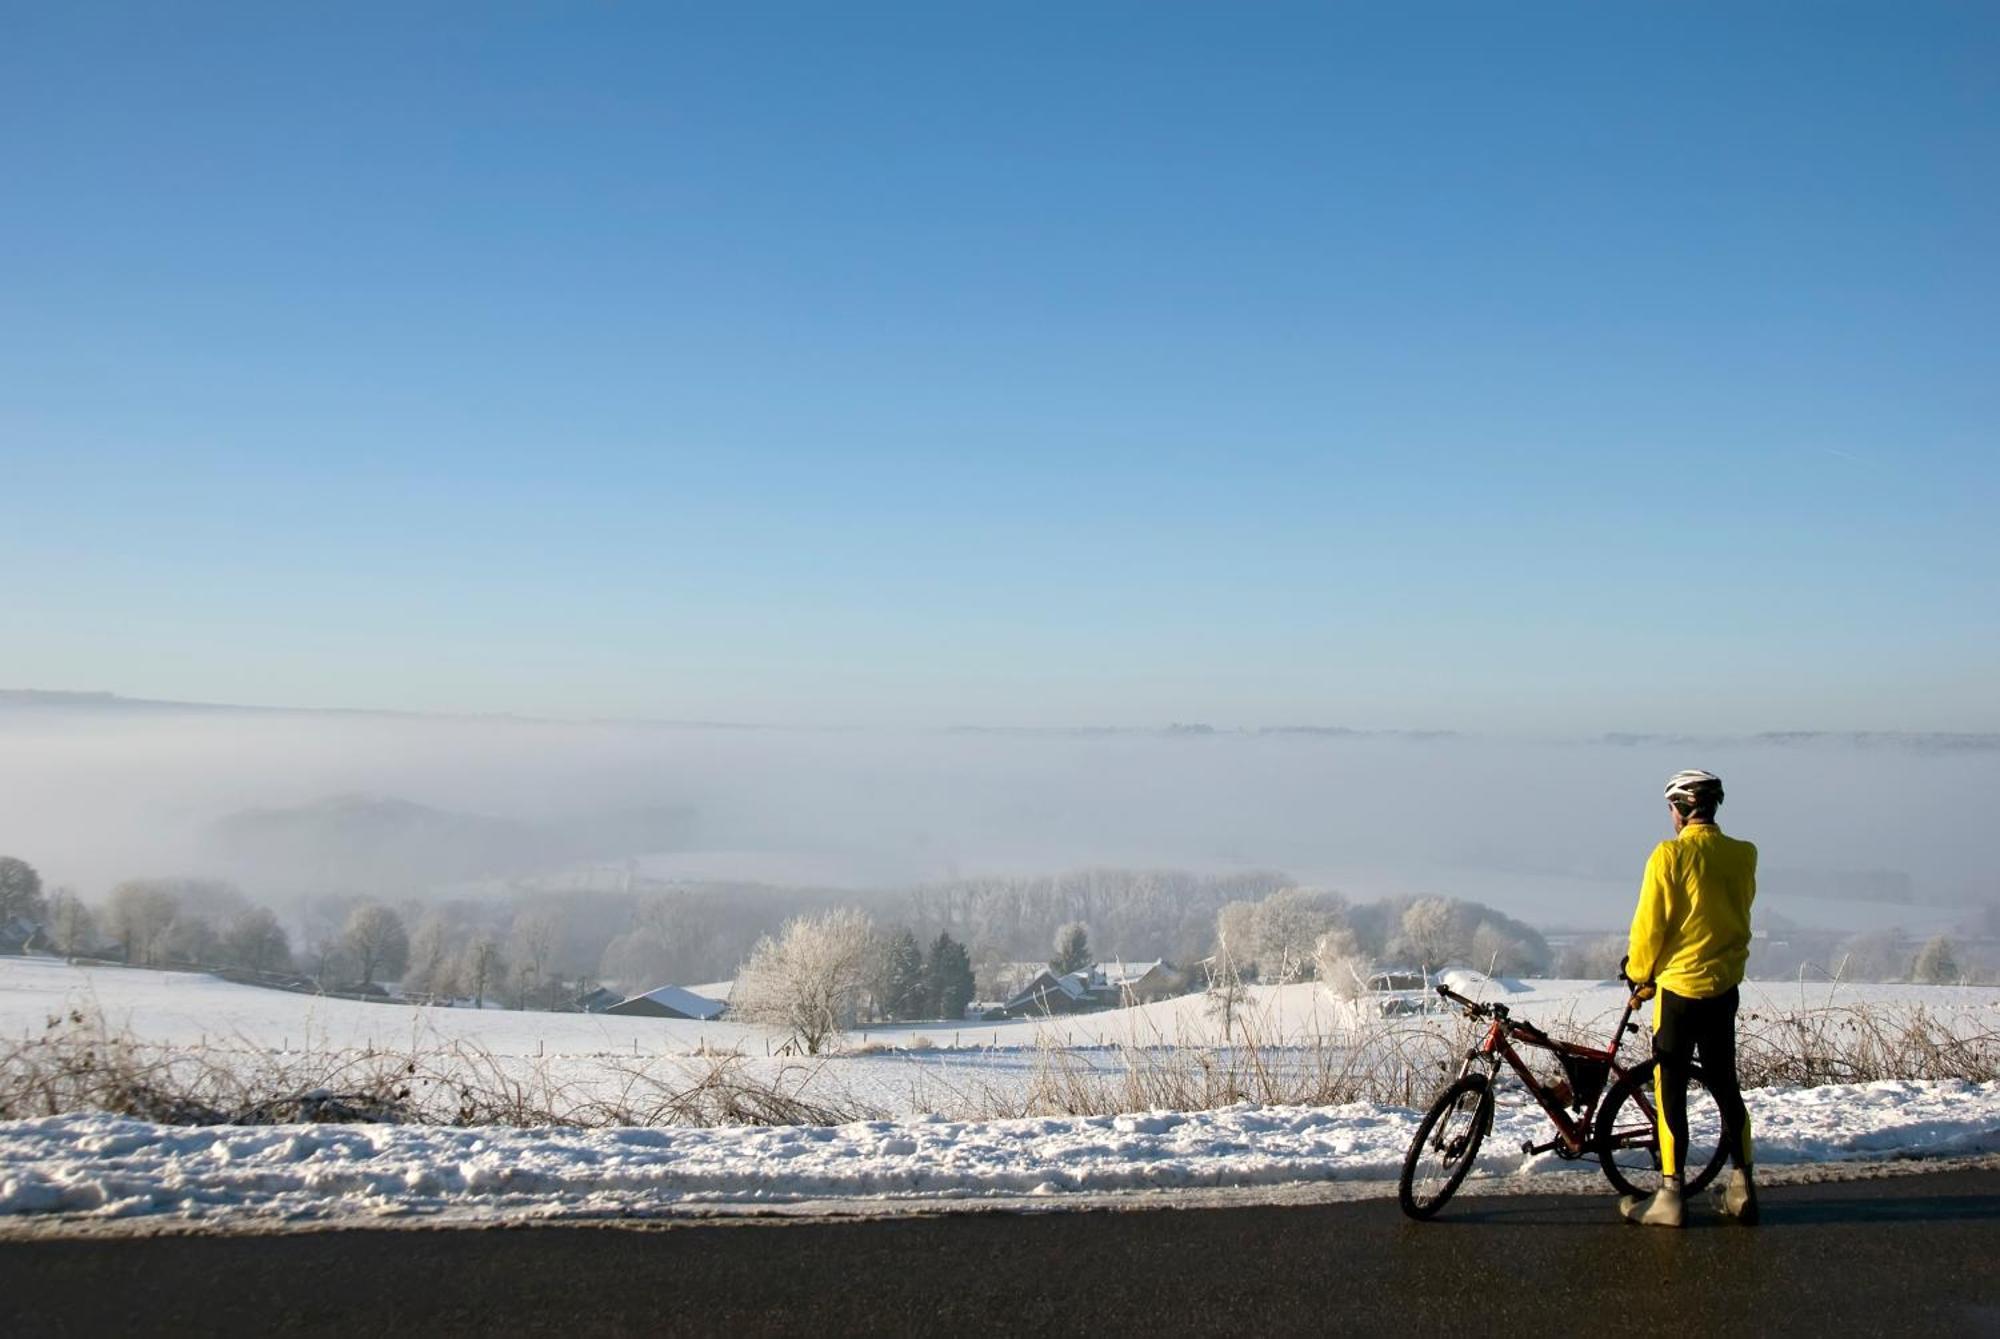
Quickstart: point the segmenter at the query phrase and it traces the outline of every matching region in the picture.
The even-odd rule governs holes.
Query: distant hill
[[[692,835],[695,815],[684,808],[660,808],[595,814],[564,822],[535,824],[437,809],[392,796],[350,794],[327,797],[298,807],[244,810],[215,821],[208,834],[214,853],[231,866],[264,881],[307,889],[398,892],[444,883],[549,870],[577,860],[622,858],[685,848]]]
[[[412,720],[476,720],[530,725],[581,724],[670,730],[812,732],[833,727],[775,726],[746,722],[604,717],[581,721],[510,714],[426,712],[371,708],[250,706],[125,697],[109,692],[0,688],[0,709],[64,710],[106,714],[244,713],[263,716],[372,717]],[[1703,735],[1614,731],[1571,740],[1617,747],[1682,747],[1757,746],[1777,748],[1835,747],[1868,750],[1903,750],[1924,753],[2000,753],[2000,732],[1954,731],[1800,731]],[[1335,741],[1381,739],[1421,742],[1474,738],[1478,735],[1443,729],[1367,729],[1311,724],[1218,727],[1200,722],[1162,725],[1007,726],[957,725],[936,732],[948,735],[1067,739],[1108,737],[1231,738],[1286,737]],[[1562,741],[1566,736],[1550,735],[1547,740]]]

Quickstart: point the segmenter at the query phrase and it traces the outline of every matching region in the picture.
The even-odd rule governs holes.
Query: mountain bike
[[[1552,1152],[1567,1162],[1595,1156],[1608,1180],[1622,1194],[1645,1195],[1657,1188],[1661,1178],[1657,1114],[1651,1084],[1656,1062],[1650,1057],[1629,1067],[1618,1056],[1623,1037],[1640,1029],[1630,1018],[1641,1002],[1636,984],[1628,981],[1628,996],[1609,1046],[1602,1049],[1555,1039],[1525,1019],[1514,1017],[1505,1003],[1480,1003],[1439,984],[1437,993],[1469,1018],[1489,1025],[1481,1041],[1466,1052],[1456,1077],[1442,1089],[1419,1124],[1398,1181],[1401,1206],[1408,1216],[1422,1221],[1438,1213],[1468,1175],[1493,1124],[1496,1085],[1502,1063],[1508,1065],[1555,1125],[1555,1138],[1543,1143],[1523,1142],[1524,1156]],[[1726,1158],[1719,1108],[1698,1067],[1689,1068],[1689,1145],[1682,1160],[1686,1194],[1698,1192],[1717,1175]],[[1517,1048],[1553,1052],[1561,1074],[1546,1079],[1539,1077]]]

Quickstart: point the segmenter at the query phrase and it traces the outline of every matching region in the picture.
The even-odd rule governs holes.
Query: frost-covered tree
[[[1337,998],[1352,999],[1366,992],[1369,977],[1373,970],[1373,963],[1363,951],[1355,933],[1347,927],[1337,927],[1322,934],[1315,943],[1313,954],[1317,976],[1323,988]]]
[[[112,890],[106,917],[110,933],[120,945],[124,961],[130,965],[155,965],[159,960],[163,940],[176,915],[177,903],[172,893],[153,880],[134,880],[120,884]]]
[[[1215,957],[1218,962],[1228,962],[1230,973],[1239,983],[1256,975],[1259,947],[1258,904],[1247,899],[1226,903],[1216,914]]]
[[[1566,945],[1555,958],[1552,972],[1559,978],[1583,980],[1604,980],[1614,978],[1627,948],[1626,938],[1616,935],[1608,935],[1592,940]]]
[[[1205,999],[1205,1011],[1219,1023],[1225,1044],[1232,1038],[1235,1023],[1248,998],[1248,988],[1225,937],[1211,960]]]
[[[1254,920],[1255,956],[1260,980],[1270,984],[1284,984],[1304,978],[1312,972],[1316,945],[1321,936],[1334,927],[1344,903],[1338,896],[1295,887],[1277,891],[1257,904]]]
[[[265,972],[286,970],[292,965],[289,936],[274,913],[264,906],[251,906],[239,913],[231,922],[221,937],[220,952],[225,965]]]
[[[872,927],[867,915],[855,909],[842,909],[818,915],[799,916],[788,921],[777,935],[760,939],[739,971],[729,1001],[732,1014],[746,1022],[786,1030],[811,1054],[818,1054],[842,1029],[853,1024],[866,981]]]
[[[674,981],[675,951],[658,928],[650,925],[640,925],[617,935],[607,945],[600,959],[600,975],[630,995]]]
[[[1510,934],[1493,921],[1483,920],[1474,929],[1469,946],[1468,956],[1473,966],[1483,972],[1499,975],[1515,975],[1531,971],[1536,964],[1532,947],[1519,938]]]
[[[453,992],[454,963],[451,945],[451,925],[440,912],[431,911],[422,918],[410,935],[408,961],[402,980],[404,994],[416,992],[432,995],[449,995]]]
[[[63,887],[55,890],[49,901],[49,934],[56,951],[68,957],[89,952],[96,944],[98,931],[95,914],[71,888]]]
[[[1428,972],[1434,972],[1450,962],[1457,946],[1451,904],[1444,898],[1425,898],[1412,903],[1403,913],[1400,926],[1399,947],[1419,966]]]
[[[454,982],[460,993],[474,996],[475,1007],[483,1008],[487,993],[503,980],[507,967],[505,956],[497,940],[489,934],[478,933],[469,940],[459,955],[454,973]]]
[[[12,856],[0,856],[0,923],[16,920],[39,923],[46,912],[40,875],[30,863]]]
[[[515,967],[517,983],[517,1003],[523,1008],[538,1000],[546,1007],[554,1002],[556,959],[565,938],[562,916],[552,907],[540,907],[532,910],[525,910],[516,916],[510,938],[510,952]]]
[[[1962,976],[1951,942],[1946,936],[1938,935],[1926,942],[1916,956],[1911,973],[1911,980],[1925,984],[1957,984]]]
[[[369,902],[356,907],[350,915],[342,934],[342,943],[353,964],[361,986],[373,985],[377,973],[389,978],[399,977],[406,965],[409,947],[407,933],[401,916],[385,904]]]
[[[1094,957],[1089,943],[1087,927],[1082,922],[1071,922],[1062,926],[1057,932],[1054,943],[1054,955],[1049,961],[1050,968],[1060,976],[1087,969],[1094,963]]]

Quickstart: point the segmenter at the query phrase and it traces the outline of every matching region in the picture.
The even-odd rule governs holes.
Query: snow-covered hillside
[[[208,975],[102,966],[78,967],[51,958],[0,958],[0,1036],[27,1037],[70,1009],[95,1010],[116,1030],[128,1030],[140,1040],[169,1045],[225,1044],[273,1050],[330,1049],[407,1049],[414,1045],[464,1042],[496,1055],[530,1057],[693,1053],[726,1048],[761,1057],[784,1038],[743,1024],[501,1009],[437,1008],[325,998],[227,982]],[[845,1037],[849,1049],[920,1044],[943,1048],[1224,1044],[1222,1019],[1210,1000],[1197,994],[1136,1007],[1054,1018],[866,1025]],[[2000,1027],[2000,987],[1950,987],[1749,981],[1743,988],[1746,1013],[1861,1005],[1975,1012]],[[1354,1024],[1355,1013],[1310,982],[1280,987],[1251,986],[1237,1029],[1248,1023],[1264,1043],[1294,1043],[1326,1037]],[[1615,983],[1536,979],[1525,992],[1485,992],[1535,1021],[1604,1031],[1615,1017],[1625,994]],[[698,993],[725,994],[728,982],[693,987]]]
[[[1055,1020],[869,1029],[837,1056],[804,1060],[769,1055],[771,1035],[734,1023],[378,1005],[269,991],[194,974],[74,967],[48,959],[0,959],[0,1030],[13,1042],[32,1039],[69,1010],[98,1014],[149,1053],[292,1076],[373,1056],[399,1074],[404,1055],[538,1095],[604,1111],[634,1108],[633,1090],[696,1084],[720,1061],[745,1083],[769,1085],[826,1110],[880,1116],[838,1124],[708,1128],[650,1125],[580,1130],[402,1125],[161,1126],[115,1116],[72,1113],[0,1124],[0,1215],[323,1217],[415,1213],[479,1218],[667,1212],[705,1205],[751,1205],[834,1197],[940,1200],[1331,1180],[1378,1182],[1394,1177],[1417,1115],[1405,1102],[1207,1102],[1208,1110],[1119,1110],[1168,1106],[1211,1071],[1281,1073],[1368,1042],[1369,1020],[1309,984],[1251,990],[1226,1047],[1217,1014],[1202,997]],[[2000,1083],[1948,1080],[1764,1089],[1749,1096],[1765,1165],[1860,1158],[2000,1152]],[[1789,984],[1746,987],[1746,1017],[1855,1006],[1893,1015],[1923,1010],[1972,1035],[2000,1031],[2000,990]],[[1595,982],[1530,982],[1505,997],[1518,1016],[1603,1034],[1623,993]],[[1534,1176],[1567,1165],[1517,1152],[1545,1120],[1516,1095],[1503,1100],[1481,1174]],[[994,1119],[1018,1110],[1109,1112]]]

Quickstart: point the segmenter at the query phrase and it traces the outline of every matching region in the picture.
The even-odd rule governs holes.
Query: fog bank
[[[2000,883],[1976,842],[1988,797],[2000,792],[2000,740],[1922,737],[1561,740],[1291,732],[840,732],[154,707],[112,702],[0,702],[0,850],[33,861],[49,881],[93,893],[124,877],[218,873],[270,893],[307,892],[327,871],[275,869],[220,837],[247,812],[322,806],[329,796],[389,797],[446,814],[456,864],[436,865],[428,847],[407,847],[407,895],[456,877],[546,875],[582,864],[633,860],[651,876],[858,887],[1107,864],[1217,871],[1262,866],[1361,897],[1427,891],[1477,899],[1552,929],[1617,924],[1627,912],[1645,851],[1667,833],[1660,782],[1682,766],[1715,769],[1729,786],[1722,825],[1760,843],[1769,905],[1828,928],[1870,928],[1905,907],[1996,900]],[[393,872],[405,858],[387,847],[372,853]]]

